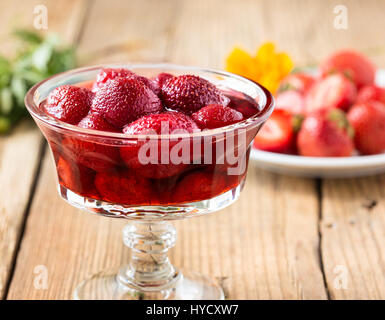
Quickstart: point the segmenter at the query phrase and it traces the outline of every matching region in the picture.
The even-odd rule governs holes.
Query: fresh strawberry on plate
[[[361,88],[358,93],[356,102],[359,103],[363,102],[374,101],[373,100],[381,102],[385,104],[385,88],[374,85],[368,85]]]
[[[266,122],[259,132],[254,140],[254,147],[258,149],[271,152],[286,153],[291,153],[293,152],[295,137],[295,132],[293,122],[293,116],[289,113],[283,110],[275,110],[268,120]]]
[[[320,65],[320,69],[321,73],[324,77],[336,72],[340,72],[343,73],[352,79],[352,80],[357,86],[359,88],[365,85],[370,85],[374,84],[376,69],[374,65],[367,57],[360,53],[356,51],[349,49],[345,49],[336,52],[331,55],[324,60]]]
[[[279,90],[279,92],[290,90],[292,90],[297,91],[301,93],[306,93],[312,86],[315,82],[316,80],[314,76],[308,73],[304,72],[298,72],[290,74],[281,82]]]
[[[385,172],[385,70],[375,69],[374,65],[368,58],[353,50],[341,50],[324,59],[318,68],[309,69],[310,78],[314,76],[314,81],[309,87],[303,86],[301,76],[290,75],[282,81],[280,89],[276,95],[276,109],[283,109],[289,113],[294,114],[302,113],[304,118],[299,132],[295,135],[294,148],[295,154],[287,154],[279,148],[264,148],[255,143],[250,157],[261,167],[277,172],[296,175],[314,177],[348,177],[368,175]],[[331,110],[335,114],[330,118]],[[300,96],[304,97],[304,105]]]
[[[338,109],[327,110],[325,109],[313,113],[306,117],[303,122],[300,130],[298,134],[297,143],[299,154],[303,156],[322,157],[344,157],[352,155],[354,148],[352,137],[353,137],[353,131],[348,121],[344,112]]]
[[[303,114],[306,112],[306,108],[305,99],[302,93],[299,91],[291,89],[292,90],[287,90],[282,92],[277,95],[275,100],[276,104],[276,109],[279,110],[285,110],[293,114]]]
[[[355,131],[355,144],[358,151],[362,154],[377,154],[385,151],[385,105],[376,101],[369,101],[367,102],[355,104],[350,110],[348,114],[348,118]]]
[[[356,88],[352,81],[341,73],[334,73],[318,80],[306,94],[306,109],[307,113],[323,109],[330,109],[339,108],[346,111],[352,104],[355,101],[357,92]]]

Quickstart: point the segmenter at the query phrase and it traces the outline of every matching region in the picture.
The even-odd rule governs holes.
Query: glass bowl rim
[[[25,104],[27,109],[31,115],[50,127],[60,130],[68,131],[75,133],[97,137],[121,139],[127,140],[134,139],[146,139],[150,138],[159,139],[170,139],[202,137],[226,133],[251,126],[255,126],[264,123],[273,111],[275,103],[272,94],[264,87],[256,82],[241,76],[228,72],[210,68],[205,68],[165,63],[128,63],[126,64],[104,64],[77,68],[56,74],[41,81],[29,89],[25,97]],[[249,118],[234,124],[214,129],[205,129],[197,132],[189,133],[178,133],[166,135],[148,134],[128,135],[124,133],[93,130],[94,129],[83,128],[57,120],[40,110],[39,106],[34,101],[35,94],[39,88],[48,82],[52,81],[57,78],[62,78],[80,73],[87,72],[104,68],[121,68],[124,67],[130,69],[157,69],[182,70],[194,72],[202,72],[214,74],[220,76],[230,77],[248,84],[255,87],[259,93],[264,99],[264,105],[260,105],[262,108],[260,112]]]

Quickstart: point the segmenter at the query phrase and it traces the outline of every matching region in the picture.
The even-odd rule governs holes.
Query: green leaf
[[[75,67],[76,63],[75,58],[75,50],[71,47],[60,47],[60,41],[59,36],[55,34],[51,34],[44,38],[36,32],[25,30],[16,30],[13,34],[20,40],[21,47],[13,59],[6,59],[0,55],[0,133],[6,132],[23,117],[27,114],[24,104],[24,97],[28,89],[36,83],[41,81],[50,76],[67,70]]]
[[[11,126],[11,122],[10,119],[6,118],[7,117],[0,116],[0,134],[3,134],[9,131]]]
[[[10,113],[13,107],[13,103],[12,94],[11,90],[7,87],[5,87],[1,89],[0,94],[0,109],[3,114],[6,115]]]
[[[22,29],[18,29],[13,32],[14,37],[15,36],[25,42],[32,44],[38,44],[42,42],[43,40],[41,36],[37,33],[32,31]]]
[[[13,94],[15,98],[17,103],[22,106],[24,105],[24,98],[27,91],[27,86],[25,80],[21,78],[14,76],[11,82],[11,89]]]

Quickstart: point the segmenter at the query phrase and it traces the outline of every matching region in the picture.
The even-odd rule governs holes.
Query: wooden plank
[[[333,1],[312,2],[308,1],[218,1],[153,1],[147,0],[134,3],[121,1],[96,1],[93,6],[80,44],[84,64],[114,62],[166,60],[172,62],[222,68],[224,58],[233,45],[238,43],[251,50],[264,40],[274,40],[304,65],[318,60],[337,46],[354,46],[369,52],[379,41],[370,33],[381,24],[380,19],[369,19],[357,27],[358,13],[377,16],[381,4],[377,1],[366,1],[365,6],[357,1],[347,1],[351,25],[347,31],[333,30]],[[239,299],[322,299],[326,298],[319,255],[317,187],[314,181],[275,175],[250,167],[246,187],[238,202],[222,212],[205,217],[177,222],[179,240],[171,256],[176,265],[221,278],[228,298]],[[75,286],[83,278],[106,267],[115,266],[125,259],[126,253],[120,238],[123,222],[77,212],[56,196],[52,164],[46,156],[41,177],[29,217],[8,298],[69,299]],[[35,267],[41,265],[48,268],[48,289],[42,290],[34,287]],[[329,289],[332,282],[329,266],[335,262],[325,253],[334,252],[323,242],[323,254]],[[377,61],[382,55],[377,51],[372,54]],[[355,34],[366,34],[358,43]],[[322,227],[323,241],[329,240]],[[372,278],[367,278],[371,287],[375,284]],[[369,259],[376,260],[373,252]]]
[[[180,230],[180,238],[185,247],[176,249],[175,259],[177,264],[211,274],[226,280],[223,283],[229,299],[325,299],[326,295],[318,254],[318,208],[315,181],[281,176],[268,173],[250,166],[246,187],[238,202],[222,212],[203,218],[182,222],[183,226]],[[175,37],[169,48],[170,61],[179,63],[222,68],[224,58],[234,44],[241,43],[247,48],[253,49],[265,39],[279,38],[279,29],[273,35],[268,31],[270,24],[265,16],[268,12],[266,8],[272,2],[240,1],[184,1],[180,8],[175,31]],[[288,7],[279,2],[279,11],[287,11]],[[274,8],[276,13],[278,3]]]
[[[0,184],[1,188],[0,197],[0,298],[4,295],[16,250],[24,218],[25,211],[27,206],[39,159],[39,151],[42,142],[40,133],[36,129],[31,123],[24,122],[9,136],[0,138]]]
[[[317,218],[317,201],[313,181],[297,179],[268,173],[258,169],[251,165],[249,169],[246,186],[238,201],[225,210],[202,218],[183,221],[178,228],[180,232],[174,258],[176,265],[210,274],[222,280],[228,299],[322,299],[326,298],[318,257]]]
[[[79,49],[82,65],[91,65],[107,63],[152,62],[162,62],[167,60],[167,54],[168,39],[172,34],[179,2],[172,0],[160,1],[156,0],[134,1],[125,1],[115,0],[109,1],[107,5],[101,0],[95,0],[88,19],[92,22],[86,24],[83,37],[79,45]]]
[[[179,233],[179,241],[171,256],[176,265],[221,278],[229,298],[325,298],[321,271],[318,262],[317,241],[317,205],[314,181],[280,177],[251,168],[247,186],[238,203],[220,213],[203,218],[188,220],[176,223]],[[51,164],[47,158],[31,211],[14,278],[9,295],[9,299],[30,298],[45,298],[56,299],[70,298],[75,285],[85,276],[112,265],[118,265],[126,254],[120,239],[120,229],[123,223],[76,212],[55,195]],[[231,19],[237,6],[236,1],[228,2],[222,10],[219,2],[202,2],[178,1],[177,8],[166,2],[143,1],[133,6],[124,2],[106,4],[102,2],[96,3],[91,12],[80,47],[83,53],[100,51],[105,53],[96,40],[104,36],[109,36],[108,45],[113,47],[125,41],[145,39],[148,47],[143,47],[115,52],[94,59],[98,61],[126,61],[121,59],[150,60],[166,59],[173,62],[218,66],[229,47],[228,34],[235,38],[244,37],[243,29],[237,28],[238,20]],[[45,265],[49,273],[48,290],[38,290],[33,286],[34,268],[38,265]],[[241,13],[258,8],[251,2],[241,2]],[[289,192],[293,184],[303,192],[300,197],[292,197]],[[173,18],[178,13],[172,25],[165,21],[161,12]],[[141,22],[145,13],[151,27],[147,29]],[[257,43],[254,32],[245,38],[248,42]],[[251,25],[255,18],[249,15],[244,25]],[[47,226],[44,233],[37,232],[43,223]],[[234,29],[235,34],[221,31]],[[298,228],[303,228],[305,232],[298,234]],[[105,21],[102,26],[94,21]],[[111,30],[121,30],[111,34]]]
[[[323,197],[322,240],[322,252],[328,288],[331,298],[336,299],[385,299],[385,279],[384,275],[385,265],[385,249],[383,245],[385,241],[385,210],[384,191],[385,175],[380,175],[375,177],[345,180],[324,180],[322,191]]]
[[[121,232],[124,222],[79,212],[74,208],[67,204],[57,195],[55,175],[51,158],[47,152],[45,156],[41,175],[30,212],[19,254],[12,283],[9,290],[8,299],[71,299],[74,288],[84,278],[105,268],[119,265],[126,256],[121,237]],[[139,39],[146,39],[148,47],[125,51],[120,48],[117,56],[115,50],[109,55],[103,56],[95,57],[92,63],[98,63],[120,59],[114,61],[126,61],[132,57],[144,57],[140,60],[146,60],[146,54],[156,52],[156,59],[163,60],[164,56],[168,33],[167,32],[170,21],[165,20],[158,12],[172,13],[173,7],[171,1],[143,1],[133,6],[131,2],[122,1],[113,3],[104,1],[95,1],[93,5],[83,34],[79,48],[80,56],[89,57],[98,49],[97,44],[94,49],[89,39],[99,43],[101,38],[112,39],[112,45],[121,41],[128,41],[133,34],[138,34]],[[47,288],[35,286],[40,266],[47,268],[48,276]],[[149,29],[143,26],[143,18],[144,14],[153,23]],[[113,36],[108,28],[119,31]],[[90,63],[91,59],[86,59],[85,63]]]
[[[0,298],[6,294],[7,285],[13,265],[13,260],[16,256],[19,238],[22,231],[26,210],[40,157],[40,152],[43,140],[41,134],[31,122],[25,121],[13,132],[7,136],[0,137],[0,183],[1,187],[0,200]],[[69,29],[66,24],[79,12],[75,10],[69,15],[67,21],[61,16],[64,6],[69,10],[76,9],[80,5],[75,1],[19,1],[17,6],[14,1],[1,1],[0,6],[1,17],[0,22],[1,54],[12,55],[17,47],[9,34],[14,28],[33,28],[33,10],[36,5],[45,5],[48,10],[48,31],[55,32],[61,32],[64,41],[69,41]]]
[[[56,175],[51,155],[47,152],[44,158],[43,167],[36,194],[34,198],[17,262],[15,273],[7,299],[71,299],[74,287],[83,279],[94,273],[99,272],[101,267],[111,267],[120,262],[122,251],[121,235],[119,221],[80,212],[66,203],[58,196],[56,188]],[[38,281],[39,273],[47,271],[47,288]]]

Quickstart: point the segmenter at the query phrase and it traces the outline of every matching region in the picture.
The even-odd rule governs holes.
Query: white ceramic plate
[[[337,178],[341,178],[363,176],[372,175],[385,172],[385,154],[366,156],[356,156],[340,158],[324,157],[307,157],[274,153],[253,149],[251,153],[251,158],[258,167],[279,173],[302,176],[313,177],[321,177],[326,178],[330,177]],[[376,78],[376,84],[385,87],[385,69],[377,71]]]

